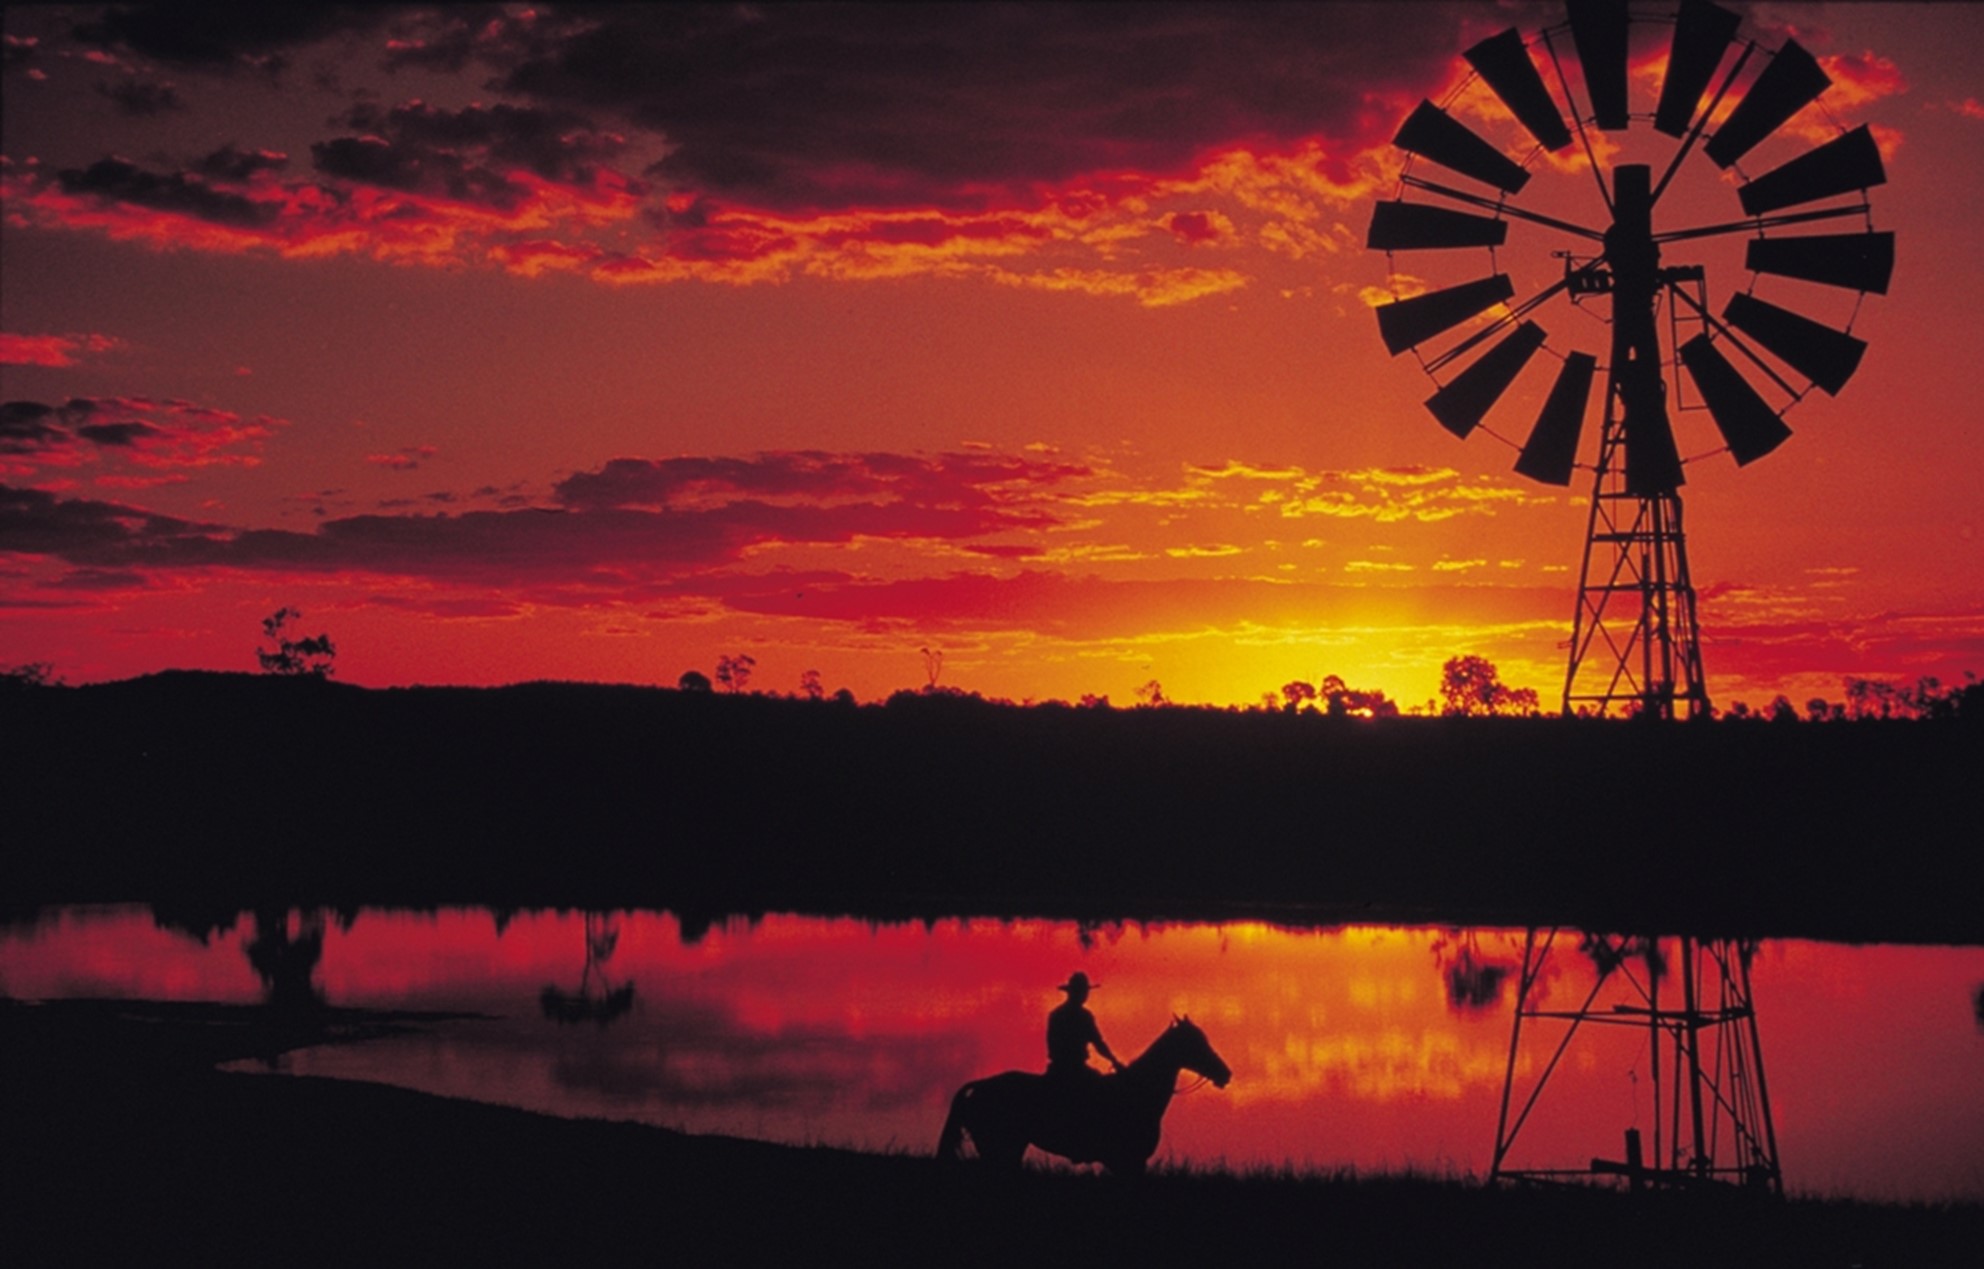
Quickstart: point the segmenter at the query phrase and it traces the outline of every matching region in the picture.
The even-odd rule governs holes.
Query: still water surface
[[[244,913],[228,922],[159,923],[149,908],[64,909],[0,932],[0,992],[19,999],[111,997],[474,1012],[483,1016],[370,1043],[309,1049],[278,1059],[281,1071],[363,1079],[562,1114],[630,1119],[700,1132],[922,1153],[932,1150],[953,1091],[972,1077],[1044,1066],[1044,1020],[1069,972],[1081,968],[1102,985],[1089,1002],[1112,1046],[1127,1060],[1182,1012],[1195,1019],[1236,1073],[1229,1089],[1197,1088],[1173,1102],[1159,1163],[1487,1174],[1507,1064],[1521,931],[1411,927],[1292,928],[1247,923],[1108,924],[982,919],[877,925],[851,919],[774,916],[701,928],[660,912],[494,914],[484,910]],[[1760,945],[1752,983],[1787,1190],[1886,1199],[1984,1198],[1984,948],[1839,945],[1786,939]],[[1638,1029],[1614,1029],[1569,1048],[1521,1141],[1526,1163],[1582,1167],[1595,1155],[1617,1156],[1625,1128],[1651,1133],[1651,1062]],[[1582,997],[1595,971],[1574,955],[1558,955],[1545,985],[1552,1001]],[[1531,1073],[1548,1053],[1524,1051],[1520,1069]]]

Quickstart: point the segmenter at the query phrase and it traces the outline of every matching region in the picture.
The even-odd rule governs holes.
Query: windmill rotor
[[[1571,0],[1567,21],[1526,40],[1514,27],[1480,40],[1462,52],[1471,72],[1443,102],[1420,101],[1393,138],[1407,159],[1395,193],[1374,206],[1366,245],[1389,258],[1394,299],[1374,306],[1382,343],[1394,358],[1410,352],[1436,385],[1425,403],[1437,422],[1460,439],[1483,430],[1510,446],[1515,471],[1539,483],[1568,487],[1582,470],[1593,480],[1591,517],[1564,693],[1564,712],[1707,713],[1679,497],[1690,464],[1726,452],[1739,468],[1776,451],[1792,433],[1784,417],[1814,389],[1836,396],[1861,363],[1867,344],[1851,330],[1865,294],[1886,294],[1894,265],[1894,234],[1875,228],[1868,192],[1887,180],[1879,147],[1869,127],[1844,128],[1770,167],[1758,159],[1802,141],[1831,81],[1818,59],[1792,39],[1771,50],[1740,35],[1740,17],[1708,0],[1685,0],[1664,20],[1633,13],[1619,0]],[[1577,207],[1535,197],[1545,171],[1567,178],[1581,167],[1595,180]],[[1675,204],[1712,198],[1732,202],[1730,219],[1676,225]],[[1512,262],[1525,243],[1549,247],[1562,276],[1519,275]],[[1850,297],[1844,321],[1810,312],[1813,288]],[[1659,72],[1657,102],[1635,100],[1635,54]],[[1692,199],[1661,201],[1697,170]],[[1708,300],[1711,278],[1729,291],[1719,311]],[[1598,384],[1598,427],[1584,426]],[[1405,272],[1425,264],[1437,285]]]

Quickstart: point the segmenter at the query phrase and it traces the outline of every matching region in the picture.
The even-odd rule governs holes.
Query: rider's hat
[[[1056,989],[1068,994],[1078,990],[1085,992],[1101,985],[1091,984],[1085,972],[1077,971],[1072,974],[1067,982],[1061,985]]]

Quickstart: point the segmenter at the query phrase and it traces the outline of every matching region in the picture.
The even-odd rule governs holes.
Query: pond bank
[[[83,1001],[38,1005],[0,1002],[0,1205],[0,1241],[17,1265],[152,1262],[344,1264],[569,1262],[588,1255],[639,1256],[720,1264],[798,1257],[818,1263],[1353,1263],[1430,1264],[1506,1253],[1544,1262],[1622,1265],[1969,1265],[1984,1236],[1984,1206],[1897,1206],[1835,1201],[1758,1202],[1741,1196],[1502,1191],[1438,1180],[1163,1174],[1136,1185],[1098,1176],[1034,1173],[1004,1179],[937,1165],[931,1158],[783,1147],[600,1121],[564,1120],[360,1083],[216,1073],[214,1061],[264,1056],[326,1036],[326,1026],[259,1008]],[[345,1041],[425,1020],[418,1016],[328,1011],[330,1038]]]

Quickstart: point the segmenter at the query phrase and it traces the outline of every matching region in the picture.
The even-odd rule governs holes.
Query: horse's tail
[[[966,1104],[974,1093],[975,1083],[967,1083],[960,1088],[954,1097],[936,1149],[936,1158],[941,1161],[956,1161],[962,1158],[962,1144],[965,1128],[963,1123]]]

